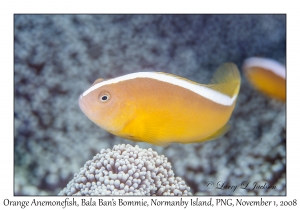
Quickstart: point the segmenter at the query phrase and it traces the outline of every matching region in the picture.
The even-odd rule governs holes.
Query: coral
[[[179,195],[191,195],[190,189],[180,177],[175,177],[172,169],[171,171],[171,164],[164,155],[159,155],[150,148],[148,150],[139,148],[138,146],[134,146],[121,144],[113,146],[113,149],[102,149],[93,159],[86,162],[83,168],[81,168],[79,173],[74,174],[74,178],[68,183],[67,187],[62,190],[58,195]]]

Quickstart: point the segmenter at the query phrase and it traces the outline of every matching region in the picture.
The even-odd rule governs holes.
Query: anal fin
[[[214,133],[213,134],[206,137],[198,140],[193,143],[199,142],[202,142],[218,139],[225,135],[230,128],[230,126],[228,123],[226,124]],[[192,142],[187,142],[190,143]]]

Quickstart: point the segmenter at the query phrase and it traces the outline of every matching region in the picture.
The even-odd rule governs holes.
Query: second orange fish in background
[[[256,89],[266,95],[272,98],[285,102],[286,100],[286,68],[280,63],[274,60],[266,58],[253,57],[245,60],[242,68],[245,76],[248,80],[254,87]]]

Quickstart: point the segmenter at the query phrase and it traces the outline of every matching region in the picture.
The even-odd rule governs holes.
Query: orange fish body
[[[206,85],[202,85],[174,75],[155,72],[140,72],[127,75],[113,79],[104,81],[100,79],[94,83],[91,87],[80,96],[79,101],[80,108],[91,120],[104,129],[113,134],[124,138],[136,141],[142,141],[158,145],[167,145],[172,142],[183,143],[188,143],[199,142],[214,139],[223,135],[228,129],[227,123],[231,115],[234,108],[240,85],[240,78],[238,70],[234,64],[228,63],[220,67],[213,79],[214,84]]]
[[[253,57],[253,58],[246,59],[243,65],[243,71],[246,77],[251,84],[258,90],[264,94],[281,101],[286,101],[286,86],[285,67],[281,64],[276,61],[270,59],[260,58]]]

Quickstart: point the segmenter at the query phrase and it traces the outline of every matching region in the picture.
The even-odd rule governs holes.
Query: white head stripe
[[[246,69],[254,67],[261,67],[267,70],[269,70],[276,74],[277,75],[285,79],[286,77],[286,68],[280,63],[274,60],[266,58],[253,57],[245,60],[243,65],[243,69]]]
[[[117,83],[119,82],[137,78],[148,78],[153,79],[171,84],[182,87],[210,100],[222,105],[229,106],[233,104],[237,96],[236,95],[232,97],[232,98],[226,95],[214,90],[207,87],[198,85],[176,77],[167,74],[156,72],[137,72],[112,79],[98,83],[91,87],[82,94],[84,96],[95,90],[100,87],[104,86],[105,85]]]

